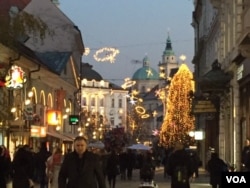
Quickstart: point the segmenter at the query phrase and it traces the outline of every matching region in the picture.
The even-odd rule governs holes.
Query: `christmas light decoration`
[[[85,56],[89,55],[90,51],[90,48],[85,48],[85,51],[83,55],[85,55]]]
[[[145,108],[144,108],[141,106],[136,106],[135,109],[138,114],[144,114],[145,112]]]
[[[111,61],[109,62],[114,63],[116,55],[120,53],[118,49],[113,48],[109,48],[105,47],[103,48],[102,48],[96,51],[96,52],[93,57],[94,57],[95,60],[99,62]],[[104,56],[103,57],[99,57],[103,52],[104,54]]]
[[[136,81],[133,81],[129,78],[125,78],[124,80],[124,84],[121,85],[122,88],[125,89],[129,88],[136,84]]]
[[[190,131],[194,130],[194,117],[191,112],[192,106],[192,99],[190,94],[194,91],[193,76],[186,64],[182,64],[179,68],[178,72],[176,73],[171,81],[169,88],[167,92],[167,100],[165,106],[167,106],[166,113],[162,126],[160,134],[160,141],[161,145],[166,147],[173,146],[178,140],[187,146],[194,144],[194,138],[190,137],[189,134]]]
[[[140,117],[143,119],[149,118],[151,116],[148,114],[144,114]]]
[[[146,70],[147,74],[147,77],[153,76],[152,70],[149,68],[150,69]]]

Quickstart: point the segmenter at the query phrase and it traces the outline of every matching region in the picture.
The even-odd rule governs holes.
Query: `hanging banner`
[[[63,110],[64,106],[64,100],[66,96],[66,91],[62,89],[58,89],[55,91],[56,103],[56,109],[59,110]]]

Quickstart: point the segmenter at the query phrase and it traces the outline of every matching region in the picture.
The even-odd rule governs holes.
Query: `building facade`
[[[196,100],[210,100],[216,107],[216,112],[197,113],[197,126],[205,131],[205,139],[203,143],[203,160],[207,161],[205,153],[211,147],[215,149],[225,161],[234,165],[239,169],[241,168],[241,152],[244,141],[250,134],[247,114],[248,104],[247,90],[248,60],[248,52],[247,48],[248,44],[248,27],[249,23],[245,20],[249,19],[249,2],[241,0],[230,2],[218,0],[197,0],[195,3],[195,9],[193,13],[193,25],[195,33],[195,55],[193,61],[195,68],[195,78],[197,85]]]

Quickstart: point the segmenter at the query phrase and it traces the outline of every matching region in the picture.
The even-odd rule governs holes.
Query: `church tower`
[[[163,52],[162,58],[162,62],[160,62],[158,66],[159,66],[159,70],[160,78],[163,79],[167,79],[170,75],[172,69],[178,69],[178,62],[177,62],[175,54],[172,48],[172,43],[169,35],[168,33],[168,38],[167,38],[165,50]]]

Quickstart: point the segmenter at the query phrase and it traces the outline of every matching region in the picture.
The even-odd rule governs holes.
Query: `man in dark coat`
[[[189,155],[184,149],[183,143],[179,142],[175,144],[175,146],[174,151],[171,153],[167,162],[167,173],[170,177],[171,175],[171,188],[190,188],[190,184],[189,180],[192,175],[193,171],[192,163]]]
[[[207,167],[209,169],[207,169],[210,175],[210,183],[212,186],[212,188],[217,188],[219,185],[219,188],[221,188],[221,178],[222,172],[228,172],[227,165],[223,160],[219,158],[218,153],[215,153],[215,152],[211,154],[211,158],[208,162]]]
[[[79,136],[75,138],[74,142],[74,146],[75,150],[71,153],[67,154],[64,159],[60,170],[59,172],[58,183],[58,188],[80,188],[84,187],[89,188],[106,188],[106,186],[104,176],[101,165],[99,161],[99,156],[91,152],[87,152],[87,142],[85,137]]]

